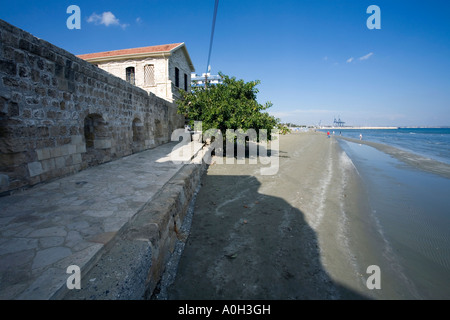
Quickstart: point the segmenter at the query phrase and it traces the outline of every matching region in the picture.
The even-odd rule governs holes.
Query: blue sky
[[[218,10],[211,60],[212,73],[221,72],[247,81],[260,80],[258,99],[261,104],[271,100],[274,106],[268,110],[283,121],[301,124],[331,124],[338,115],[349,125],[441,126],[450,124],[450,1],[437,0],[427,1],[336,0],[274,1],[220,0]],[[83,0],[9,1],[0,0],[0,18],[72,53],[78,54],[179,42],[185,42],[197,72],[202,74],[206,69],[214,0],[87,1]],[[70,30],[66,28],[67,7],[73,4],[81,8],[81,30]],[[366,22],[370,15],[365,10],[371,5],[377,5],[381,10],[381,29],[368,30]]]

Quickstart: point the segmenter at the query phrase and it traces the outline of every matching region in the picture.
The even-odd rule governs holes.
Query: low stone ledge
[[[185,164],[171,180],[121,229],[108,245],[109,249],[104,251],[99,260],[88,272],[82,273],[81,290],[66,290],[61,299],[76,300],[80,299],[95,300],[136,300],[149,299],[161,278],[167,262],[174,250],[176,242],[180,235],[178,229],[181,225],[185,216],[196,189],[206,168],[205,162]]]

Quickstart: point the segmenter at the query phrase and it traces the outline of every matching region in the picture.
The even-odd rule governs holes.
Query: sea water
[[[386,261],[380,261],[380,265],[389,270],[394,276],[400,297],[423,299],[450,299],[450,179],[439,175],[423,171],[370,146],[354,142],[338,139],[341,146],[353,162],[365,186],[374,226],[385,242],[379,249]],[[366,140],[386,144],[446,163],[450,163],[450,129],[399,129],[395,130],[342,130],[342,136],[359,139],[359,133]],[[340,135],[339,131],[335,129],[335,135]],[[379,296],[383,297],[382,291]]]
[[[449,164],[450,164],[450,128],[410,128],[388,129],[342,129],[337,128],[328,130],[335,135],[340,135],[351,138],[360,139],[360,134],[362,135],[362,139],[375,142],[386,144],[427,157]]]

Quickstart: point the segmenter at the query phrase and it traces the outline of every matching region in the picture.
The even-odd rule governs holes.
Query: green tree
[[[265,111],[273,105],[269,101],[263,105],[258,103],[256,99],[258,91],[256,87],[260,82],[259,80],[247,82],[219,73],[222,79],[222,84],[210,85],[203,87],[193,87],[191,92],[180,91],[182,97],[177,102],[178,108],[177,112],[184,115],[192,128],[195,121],[202,121],[202,127],[203,131],[210,129],[220,129],[224,137],[227,129],[241,130],[254,129],[258,132],[261,129],[266,129],[268,137],[271,140],[271,131],[275,128],[279,128],[282,134],[284,128],[279,124],[279,120]]]

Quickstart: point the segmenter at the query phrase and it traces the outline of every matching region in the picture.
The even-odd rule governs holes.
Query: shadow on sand
[[[304,219],[304,214],[283,199],[259,193],[260,183],[254,176],[220,175],[204,175],[202,188],[197,196],[191,230],[179,263],[175,281],[167,288],[167,300],[219,300],[223,299],[242,300],[266,299],[271,300],[310,299],[369,299],[360,294],[333,281],[322,266],[316,233]]]

